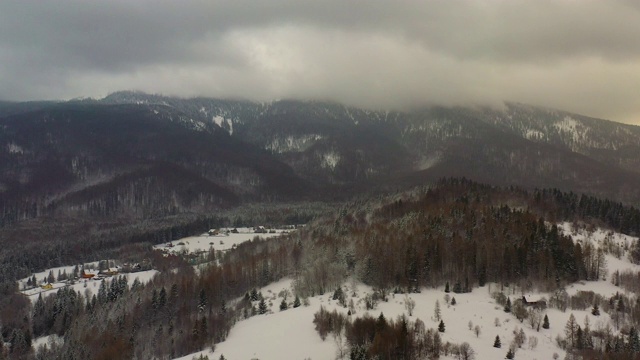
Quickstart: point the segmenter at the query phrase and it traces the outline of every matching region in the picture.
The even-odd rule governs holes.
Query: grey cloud
[[[640,106],[634,98],[640,85],[640,9],[636,0],[601,1],[553,0],[410,1],[276,0],[175,1],[161,0],[105,0],[101,1],[63,0],[54,2],[7,0],[0,2],[0,98],[17,100],[106,95],[110,90],[135,89],[184,96],[240,97],[259,100],[287,97],[299,97],[329,99],[367,107],[400,108],[435,103],[449,104],[490,103],[511,100],[546,105],[616,120],[640,122]]]

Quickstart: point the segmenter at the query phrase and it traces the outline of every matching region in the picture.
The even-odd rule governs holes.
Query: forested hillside
[[[602,252],[574,242],[554,225],[560,220],[595,224],[637,235],[640,229],[637,209],[606,201],[551,190],[529,192],[515,188],[498,188],[458,179],[442,180],[435,186],[375,199],[355,201],[293,233],[266,241],[260,240],[242,244],[232,251],[210,253],[210,265],[197,272],[177,256],[153,256],[154,267],[162,272],[149,283],[130,286],[115,279],[109,284],[103,282],[97,294],[59,293],[31,304],[20,302],[20,295],[4,296],[3,309],[10,304],[15,311],[3,317],[3,337],[11,343],[11,354],[29,353],[29,342],[34,336],[55,333],[64,337],[64,343],[40,353],[42,358],[97,359],[175,357],[187,354],[224,340],[233,324],[247,317],[262,314],[261,295],[251,290],[285,277],[294,278],[295,296],[300,299],[336,290],[349,277],[372,286],[377,294],[370,299],[372,306],[394,292],[409,293],[445,285],[454,293],[463,293],[491,282],[522,289],[554,291],[576,281],[597,279]],[[637,254],[638,244],[631,244]]]

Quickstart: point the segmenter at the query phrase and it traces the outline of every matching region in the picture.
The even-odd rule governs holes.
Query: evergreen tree
[[[506,355],[506,359],[514,359],[514,353],[512,349],[509,349]]]
[[[164,285],[159,292],[158,303],[159,308],[163,308],[166,304],[167,300],[167,295]]]
[[[572,348],[577,345],[576,344],[576,335],[579,327],[576,321],[575,316],[571,312],[569,319],[566,324],[565,327],[565,333],[568,344],[570,348]]]
[[[454,305],[455,306],[457,302],[456,301],[454,296],[451,301],[451,305]]]
[[[100,286],[98,292],[97,301],[101,304],[105,304],[108,300],[108,294],[106,282],[107,281],[103,280],[100,282]]]
[[[222,353],[219,359],[220,360],[226,360],[226,359]]]
[[[511,302],[509,297],[507,297],[507,299],[506,303],[504,307],[504,312],[509,313],[511,312],[512,307]]]
[[[376,322],[376,329],[377,331],[381,331],[385,329],[387,326],[387,322],[385,317],[383,313],[381,312]]]
[[[450,286],[448,281],[447,280],[445,287],[445,293],[450,293]]]
[[[223,298],[221,305],[221,307],[220,311],[221,315],[225,315],[227,313],[227,309],[226,302]]]
[[[208,325],[206,316],[203,316],[203,317],[200,322],[200,334],[203,338],[207,338],[208,334]]]
[[[575,347],[579,350],[583,349],[584,341],[583,332],[581,327],[579,326],[577,327],[576,336],[576,340]]]
[[[591,313],[595,316],[599,316],[600,315],[599,306],[597,303],[594,303]]]
[[[250,294],[250,297],[251,301],[257,301],[259,300],[258,293],[256,289],[257,288],[253,288]]]
[[[283,311],[288,309],[288,306],[285,299],[283,298],[280,305],[280,311]]]
[[[205,309],[208,303],[208,301],[206,293],[203,287],[200,291],[199,295],[198,308],[199,312],[204,312]]]
[[[300,306],[301,304],[300,299],[298,295],[296,295],[293,305],[294,308],[296,308]]]
[[[434,311],[434,317],[436,321],[442,320],[441,319],[441,312],[440,305],[438,300],[437,299],[435,304]]]
[[[258,313],[262,315],[262,314],[266,314],[267,310],[268,310],[267,305],[263,297],[259,302]]]
[[[454,283],[453,292],[456,293],[462,293],[462,284],[461,286],[460,281],[456,281],[455,285]]]
[[[159,307],[158,297],[158,293],[156,289],[153,289],[152,296],[152,309],[157,310]]]
[[[34,336],[38,336],[43,335],[46,330],[46,314],[45,305],[42,297],[42,293],[40,293],[36,302],[34,306],[32,324],[33,322],[33,332]],[[0,337],[0,343],[2,343],[1,336]]]
[[[497,335],[494,342],[493,347],[497,348],[501,348],[501,341],[499,335]]]
[[[339,286],[334,292],[333,296],[333,300],[338,300],[341,306],[346,307],[346,300],[344,292],[341,286]]]
[[[545,314],[543,321],[542,327],[545,329],[549,329],[550,326],[548,316]]]
[[[444,333],[445,331],[445,325],[443,321],[441,320],[438,326],[438,330],[439,332]]]
[[[629,348],[632,352],[636,353],[640,352],[640,341],[639,337],[638,332],[635,327],[632,326],[629,332]]]

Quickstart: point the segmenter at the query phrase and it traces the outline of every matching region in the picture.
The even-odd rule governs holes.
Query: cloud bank
[[[32,0],[4,0],[0,7],[0,100],[64,99],[83,96],[102,97],[113,91],[130,89],[170,95],[239,98],[264,101],[280,98],[327,99],[367,108],[398,109],[435,104],[449,105],[496,104],[506,100],[553,107],[608,119],[640,124],[640,3],[635,0],[480,0],[442,1],[244,0],[217,1],[115,0],[62,0],[51,2]]]

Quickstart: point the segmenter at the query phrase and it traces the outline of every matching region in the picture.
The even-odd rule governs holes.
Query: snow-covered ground
[[[514,328],[523,329],[528,340],[516,353],[516,359],[552,359],[556,352],[563,359],[566,353],[556,345],[556,335],[564,336],[564,327],[572,313],[582,328],[587,317],[592,330],[610,325],[614,329],[608,314],[602,312],[600,316],[593,316],[589,309],[582,311],[567,309],[566,313],[552,307],[542,311],[549,317],[550,329],[533,329],[526,320],[522,323],[512,314],[504,312],[503,307],[496,303],[490,293],[499,290],[495,284],[475,289],[470,293],[462,294],[449,293],[449,297],[456,298],[456,305],[446,304],[444,289],[423,289],[421,293],[408,295],[416,305],[410,320],[421,319],[427,328],[437,328],[438,322],[433,318],[436,299],[440,305],[442,318],[447,329],[442,335],[443,342],[461,343],[468,342],[476,353],[476,359],[503,359],[514,337]],[[279,305],[282,299],[277,296],[283,289],[293,293],[289,278],[260,289],[270,305],[271,312],[238,322],[232,329],[226,341],[217,344],[214,351],[207,350],[179,358],[181,360],[190,360],[201,354],[208,355],[210,359],[218,359],[222,353],[228,359],[336,359],[338,343],[330,334],[324,342],[314,329],[313,316],[323,305],[329,311],[335,309],[346,314],[348,310],[332,299],[331,293],[307,299],[310,305],[279,312]],[[579,290],[592,291],[608,297],[623,290],[611,284],[610,277],[615,270],[640,270],[640,266],[630,263],[624,255],[620,259],[607,253],[608,275],[604,280],[572,284],[567,290],[571,295]],[[564,234],[573,236],[575,241],[590,242],[600,247],[605,240],[631,244],[637,238],[598,229],[593,232],[573,230],[570,224],[559,224]],[[388,320],[407,313],[404,294],[390,295],[388,302],[380,302],[375,310],[369,311],[370,315],[376,317],[382,312]],[[356,312],[352,317],[360,317],[366,312],[362,298],[373,289],[361,284],[353,286],[345,284],[346,295],[355,302]],[[522,296],[519,292],[510,293],[508,288],[504,292],[513,300]],[[500,336],[502,347],[498,349],[493,347],[496,335]],[[470,323],[481,328],[478,336],[468,327]],[[531,338],[536,338],[538,345],[531,349]],[[534,294],[550,298],[550,294]],[[287,300],[292,303],[291,295]]]
[[[410,320],[421,319],[427,328],[436,329],[439,323],[434,317],[436,299],[441,306],[441,315],[446,327],[446,332],[441,334],[443,342],[461,343],[468,342],[476,353],[476,359],[500,359],[504,357],[514,336],[514,328],[524,329],[527,339],[534,337],[539,341],[535,349],[530,349],[528,341],[517,353],[517,359],[552,359],[554,352],[564,357],[564,352],[555,346],[555,337],[559,334],[564,335],[564,326],[570,316],[570,312],[563,313],[555,309],[546,310],[551,325],[550,329],[533,330],[527,322],[521,323],[513,315],[504,312],[491,296],[490,291],[496,291],[496,286],[486,286],[465,294],[448,294],[451,298],[455,297],[457,305],[446,305],[444,289],[431,289],[407,295],[417,303]],[[271,313],[255,316],[240,322],[232,329],[227,340],[216,345],[214,353],[208,350],[178,358],[182,360],[191,360],[193,356],[208,355],[210,359],[218,359],[222,353],[228,359],[335,359],[338,349],[338,343],[331,334],[324,342],[315,330],[313,322],[314,314],[323,306],[330,311],[334,309],[346,314],[349,309],[341,307],[337,301],[331,300],[331,293],[309,298],[309,305],[278,311],[282,298],[275,296],[282,290],[291,290],[291,280],[286,279],[260,290],[267,299],[271,298]],[[353,288],[344,284],[349,299],[354,299],[356,311],[352,317],[360,317],[367,313],[375,318],[382,312],[387,319],[395,319],[406,312],[404,294],[391,295],[388,302],[380,302],[375,310],[366,311],[363,299],[365,295],[372,293],[372,289],[364,285],[358,284],[353,298]],[[596,318],[584,311],[574,313],[581,325],[585,316],[589,316],[592,325],[607,318],[606,314]],[[503,346],[499,349],[493,347],[496,335],[500,336]],[[469,328],[469,322],[480,327],[479,337]],[[499,326],[494,325],[497,317]]]
[[[154,246],[154,249],[160,250],[172,253],[195,253],[203,251],[208,251],[212,248],[215,250],[228,250],[244,242],[254,239],[254,237],[269,238],[283,234],[286,230],[278,229],[271,233],[257,233],[251,228],[237,228],[238,233],[225,233],[224,230],[218,235],[203,234],[199,236],[195,236],[187,237],[167,243]]]

